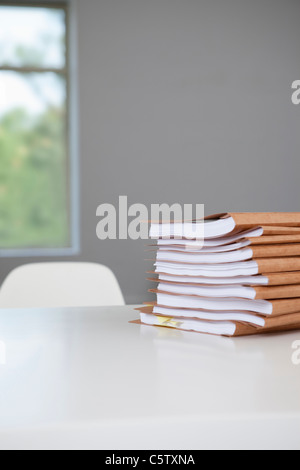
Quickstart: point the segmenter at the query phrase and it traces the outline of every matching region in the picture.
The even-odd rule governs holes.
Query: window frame
[[[66,144],[67,156],[66,154],[67,176],[66,182],[67,188],[69,224],[68,228],[70,236],[69,239],[70,245],[67,247],[46,248],[48,247],[32,248],[0,248],[0,258],[37,257],[55,257],[76,255],[80,253],[79,194],[79,158],[78,109],[77,76],[76,25],[76,19],[75,4],[74,0],[56,1],[58,0],[48,0],[44,2],[39,0],[0,1],[0,6],[30,8],[42,8],[59,9],[64,10],[65,14],[66,40],[66,60],[65,67],[61,68],[49,67],[27,67],[3,66],[0,63],[0,72],[5,71],[11,71],[17,73],[44,73],[51,72],[65,76],[66,84]]]

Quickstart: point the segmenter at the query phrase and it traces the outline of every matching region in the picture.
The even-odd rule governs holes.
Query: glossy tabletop
[[[133,324],[128,322],[139,317],[133,306],[120,307],[14,310],[0,310],[0,449],[73,449],[184,449],[245,448],[300,449],[300,367],[293,358],[295,341],[300,341],[300,331],[267,336],[227,338]]]

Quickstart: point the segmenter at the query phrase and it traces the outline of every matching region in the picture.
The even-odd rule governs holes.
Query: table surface
[[[228,338],[134,324],[128,322],[139,317],[133,306],[118,307],[14,310],[0,310],[0,448],[9,449],[13,448],[152,449],[277,448],[300,449],[300,367],[292,359],[294,342],[300,340],[300,332],[233,338]]]

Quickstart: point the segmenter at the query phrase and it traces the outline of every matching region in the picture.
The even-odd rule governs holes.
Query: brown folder
[[[300,312],[300,298],[290,298],[288,299],[266,300],[264,301],[272,305],[272,312],[270,316],[276,316],[289,314],[297,312]],[[202,296],[192,295],[187,296],[183,294],[173,293],[166,291],[155,289],[149,289],[149,292],[157,294],[161,293],[167,295],[183,297],[196,298],[200,299]],[[241,299],[234,298],[237,300],[244,300],[248,308],[243,309],[256,313],[254,312],[256,311],[251,309],[256,305],[257,300]],[[205,299],[216,301],[219,301],[221,307],[221,301],[225,299],[219,298],[206,297]],[[265,314],[260,313],[261,317]],[[162,305],[168,308],[168,305]],[[197,308],[193,308],[192,310],[197,310]],[[222,311],[222,307],[218,310]],[[198,310],[203,310],[202,308]]]
[[[255,299],[271,300],[278,299],[300,298],[300,285],[283,285],[281,286],[270,286],[264,287],[260,286],[253,287],[256,293]]]
[[[236,325],[236,329],[233,336],[241,336],[257,334],[271,333],[275,333],[285,331],[296,330],[300,329],[300,312],[298,311],[292,314],[274,317],[265,318],[265,326],[258,326],[246,323],[230,321]],[[153,314],[153,310],[151,306],[135,309],[141,312],[149,314]],[[141,320],[134,320],[129,323],[133,323],[142,324]],[[163,326],[161,325],[156,328],[170,328],[170,326]],[[172,329],[176,329],[180,330],[180,328],[176,327]],[[176,317],[177,320],[181,317]],[[160,317],[164,315],[159,314]]]
[[[300,227],[300,212],[230,212],[228,213],[224,213],[214,214],[204,217],[204,220],[215,219],[219,219],[231,217],[233,218],[237,227],[245,227],[252,228],[258,226],[270,226],[279,227],[283,226],[288,227]]]
[[[243,213],[229,213],[227,216],[231,216],[234,220],[237,226],[250,228],[254,226],[274,226],[281,227],[279,226],[292,227],[300,227],[300,212],[259,212],[255,213],[249,212],[245,212]]]
[[[300,283],[295,285],[288,285],[266,286],[245,286],[249,287],[255,291],[256,295],[254,299],[261,300],[273,300],[277,299],[300,298]],[[204,287],[208,288],[216,286],[219,287],[224,287],[224,285],[219,285],[213,284],[209,285],[190,282],[182,283],[178,283],[171,281],[158,280],[154,278],[147,278],[149,281],[162,284],[179,285],[187,286]],[[234,285],[231,286],[234,287]]]
[[[262,274],[268,278],[268,286],[279,286],[296,284],[300,284],[300,271],[292,271],[290,272],[269,273],[264,274]]]
[[[265,273],[261,275],[268,278],[268,282],[267,286],[276,286],[291,285],[300,284],[300,271],[293,271],[289,272]],[[194,285],[216,285],[213,281],[212,284],[201,284],[201,278],[199,275],[199,283],[194,283]],[[179,283],[176,281],[177,275],[173,275],[169,274],[170,277],[174,278],[174,283]],[[147,271],[148,274],[164,274],[153,271]],[[186,279],[186,283],[190,285],[189,276],[184,276]],[[157,278],[158,279],[150,278],[158,282],[162,282],[161,280]],[[255,281],[255,276],[251,276]],[[230,284],[230,279],[228,279],[228,284]],[[221,285],[223,284],[216,284]]]
[[[261,226],[263,230],[263,235],[261,236],[269,236],[290,235],[295,235],[300,234],[300,227],[296,226],[291,227],[283,226]],[[237,226],[237,229],[241,231],[243,230],[247,230],[253,228],[253,226]],[[260,237],[257,238],[260,239]]]
[[[263,235],[258,237],[249,237],[245,236],[236,242],[230,242],[233,243],[237,243],[242,240],[249,240],[251,247],[254,245],[275,245],[296,244],[300,244],[300,229],[298,234],[298,232],[290,234]],[[168,246],[171,246],[173,248],[182,248],[182,244],[162,245],[158,245],[153,243],[146,246],[152,247],[145,251],[156,251],[157,248],[162,248],[167,249]],[[186,241],[186,246],[189,247],[189,240]],[[223,247],[229,244],[224,243]],[[196,246],[193,251],[197,251]],[[291,229],[286,229],[289,231]],[[198,250],[201,251],[201,248]],[[217,247],[221,245],[217,245]]]
[[[263,235],[259,237],[251,237],[247,238],[251,243],[251,245],[266,245],[279,244],[300,243],[300,232],[299,234],[295,233],[297,234],[285,235]]]
[[[258,266],[258,274],[267,273],[278,273],[294,271],[300,271],[300,257],[287,257],[285,258],[267,258],[255,259]]]
[[[258,270],[257,274],[268,273],[274,273],[296,271],[300,271],[300,256],[288,257],[264,258],[253,258],[245,260],[241,260],[240,263],[245,263],[245,269],[247,266],[247,262],[255,261],[257,264]],[[167,260],[167,262],[179,267],[183,264],[194,266],[202,263],[196,263],[177,261],[173,261]],[[230,265],[230,263],[222,263],[223,267],[226,264]],[[166,260],[161,259],[160,262],[166,262]],[[206,263],[208,267],[210,263]],[[155,261],[154,259],[150,261]]]
[[[293,243],[289,244],[280,244],[264,245],[260,245],[252,246],[251,249],[253,253],[253,259],[259,258],[284,257],[300,256],[300,243]]]
[[[288,234],[293,233],[293,227],[295,232],[300,233],[300,212],[251,212],[237,213],[231,212],[233,213],[224,213],[214,214],[204,217],[204,220],[217,219],[222,219],[232,217],[235,223],[235,227],[232,233],[234,233],[240,230],[245,230],[256,227],[263,227],[265,236],[266,235],[279,232]],[[149,223],[170,223],[170,221],[150,220]],[[183,221],[175,220],[171,222],[181,222]],[[197,222],[197,220],[193,218],[192,222]]]
[[[300,313],[296,311],[296,313],[288,315],[280,316],[271,318],[267,318],[263,327],[256,327],[236,322],[236,330],[233,336],[243,336],[248,335],[259,334],[276,333],[285,331],[298,330],[300,329]]]
[[[281,244],[261,245],[249,246],[242,248],[242,250],[248,249],[252,249],[252,259],[263,258],[272,258],[291,257],[300,256],[300,243],[292,243],[288,244]],[[175,250],[168,250],[168,247],[165,247],[163,253],[179,253],[183,254],[185,253],[192,254],[201,255],[201,250],[197,251],[192,249],[186,249],[185,251]],[[203,252],[202,255],[210,255],[219,254],[220,256],[226,253],[227,257],[231,254],[241,250],[241,248],[237,250],[222,252]],[[148,251],[154,251],[153,249]]]

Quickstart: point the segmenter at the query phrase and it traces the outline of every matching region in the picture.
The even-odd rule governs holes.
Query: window
[[[24,254],[66,254],[75,250],[77,245],[76,220],[76,201],[75,160],[70,147],[73,119],[70,112],[70,96],[68,34],[68,9],[66,4],[16,3],[0,3],[0,212],[0,255],[16,256]]]

